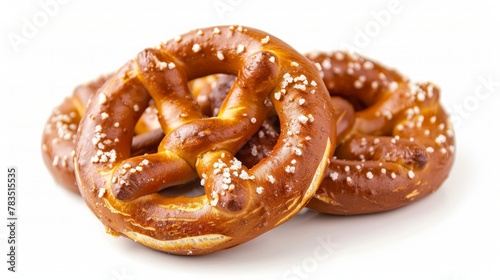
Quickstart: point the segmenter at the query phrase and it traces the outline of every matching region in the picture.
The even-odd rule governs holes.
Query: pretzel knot
[[[193,31],[162,44],[157,49],[146,49],[120,69],[99,89],[82,118],[76,140],[75,173],[81,193],[87,204],[112,233],[123,235],[152,248],[176,254],[205,254],[234,246],[253,238],[283,223],[296,214],[309,200],[317,189],[333,152],[335,128],[330,125],[334,120],[334,112],[325,87],[313,64],[279,39],[260,31],[239,26],[224,26]],[[187,86],[188,81],[215,73],[238,75],[216,117],[204,118]],[[279,118],[281,134],[270,155],[251,168],[247,168],[234,155],[259,129],[269,111],[274,108]],[[134,125],[148,104],[151,97],[157,106],[160,124],[165,135],[156,153],[130,157]],[[165,197],[157,192],[162,189],[200,178],[206,194],[198,197]],[[280,100],[269,97],[277,92],[288,98]],[[306,100],[309,106],[302,106],[300,100]]]
[[[397,72],[371,60],[355,54],[338,51],[330,53],[310,53],[306,55],[317,66],[331,96],[331,102],[337,115],[337,123],[332,123],[337,129],[337,146],[321,185],[307,206],[321,212],[341,215],[364,214],[385,211],[404,206],[435,191],[447,177],[453,164],[455,145],[454,132],[448,117],[439,102],[439,88],[431,83],[413,83]],[[274,144],[278,134],[272,125],[266,125],[240,150],[238,157],[249,166],[267,155],[270,146]]]

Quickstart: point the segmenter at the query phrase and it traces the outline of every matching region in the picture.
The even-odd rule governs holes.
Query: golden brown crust
[[[197,30],[165,43],[155,49],[146,49],[115,73],[92,99],[89,107],[82,119],[77,137],[75,163],[77,180],[83,197],[89,207],[104,224],[113,231],[155,249],[175,254],[206,254],[237,245],[256,237],[293,217],[311,198],[323,177],[327,162],[333,153],[335,127],[330,125],[334,120],[334,112],[328,99],[328,94],[313,64],[279,39],[258,30],[239,26],[222,26]],[[188,89],[187,81],[217,73],[239,75],[215,118],[205,118]],[[245,167],[234,155],[258,130],[272,106],[280,119],[281,135],[271,154],[252,168]],[[149,103],[150,95],[157,106],[161,126],[166,135],[157,153],[130,158],[133,127]],[[197,177],[201,178],[207,194],[195,198],[177,197],[164,197],[157,193],[160,189],[190,181]],[[309,106],[301,106],[300,99],[305,99]],[[283,98],[273,98],[275,92],[280,92]],[[103,120],[102,113],[109,116]]]

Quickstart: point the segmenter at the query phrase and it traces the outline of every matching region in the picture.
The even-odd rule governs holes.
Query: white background
[[[499,178],[500,84],[499,1],[325,1],[219,0],[197,1],[100,1],[62,0],[47,11],[43,4],[50,0],[30,1],[3,0],[0,5],[1,23],[0,32],[1,138],[1,166],[0,217],[6,217],[6,168],[12,165],[18,167],[18,273],[7,272],[7,228],[2,221],[0,228],[0,274],[2,279],[174,279],[179,276],[211,279],[364,279],[500,279],[500,182]],[[449,178],[435,194],[404,208],[381,214],[350,217],[335,217],[305,212],[278,228],[252,241],[232,249],[203,257],[179,257],[153,251],[124,238],[115,239],[105,234],[102,226],[79,198],[55,184],[42,163],[40,141],[44,124],[52,109],[79,84],[116,69],[142,49],[196,28],[233,23],[259,28],[277,36],[301,51],[354,48],[362,54],[396,68],[414,80],[430,80],[441,86],[443,103],[456,122],[457,158]],[[27,22],[36,23],[36,30],[23,34]],[[16,35],[25,40],[11,42]]]

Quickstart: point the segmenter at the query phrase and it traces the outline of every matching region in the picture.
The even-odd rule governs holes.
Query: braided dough
[[[88,206],[111,232],[128,237],[151,248],[175,254],[192,255],[210,253],[237,245],[256,237],[293,217],[310,199],[319,186],[335,144],[334,112],[321,78],[311,62],[280,40],[264,32],[239,26],[224,26],[197,30],[168,41],[157,48],[144,50],[109,78],[93,97],[87,110],[82,117],[76,139],[75,172],[80,191]],[[238,76],[216,117],[204,118],[188,88],[187,81],[217,73],[224,73]],[[270,110],[275,111],[280,121],[281,134],[270,155],[251,168],[244,166],[234,155],[259,129]],[[131,158],[131,145],[134,126],[152,98],[156,104],[160,124],[165,135],[156,153]],[[207,194],[195,198],[179,197],[165,197],[157,193],[161,189],[191,181],[197,177],[201,178]],[[286,101],[270,98],[276,91],[287,95]],[[306,99],[308,106],[301,106],[301,99]]]

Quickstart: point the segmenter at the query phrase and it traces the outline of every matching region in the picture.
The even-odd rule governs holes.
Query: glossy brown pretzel
[[[406,205],[435,191],[448,176],[454,160],[455,143],[454,131],[448,116],[443,109],[439,101],[440,91],[437,86],[429,82],[415,83],[403,77],[397,72],[371,60],[352,53],[336,52],[329,54],[322,53],[308,54],[308,58],[320,65],[323,79],[331,95],[339,96],[352,101],[355,119],[344,136],[339,139],[334,158],[331,162],[324,180],[308,207],[323,212],[334,214],[355,214],[370,213],[390,210]]]
[[[316,64],[331,95],[331,100],[337,115],[337,146],[323,181],[308,207],[324,213],[343,215],[374,213],[393,209],[404,206],[435,191],[448,176],[454,160],[454,132],[447,115],[439,103],[439,90],[436,85],[429,83],[415,83],[408,80],[395,71],[371,60],[352,53],[338,51],[330,53],[311,53],[306,56]],[[238,157],[249,166],[266,156],[279,135],[272,125],[265,125],[239,152]]]
[[[81,193],[88,206],[111,232],[128,237],[151,248],[175,254],[205,254],[234,246],[256,237],[293,217],[310,199],[318,187],[335,146],[334,112],[328,99],[328,93],[312,63],[279,39],[258,30],[239,26],[222,26],[193,31],[166,42],[157,48],[144,50],[109,78],[94,97],[82,118],[76,139],[75,172]],[[238,76],[216,117],[202,119],[202,112],[195,103],[187,85],[189,80],[215,73],[226,73]],[[259,129],[267,114],[273,107],[279,119],[281,134],[270,155],[249,169],[233,156]],[[150,102],[151,96],[158,110],[160,124],[166,135],[155,154],[130,157],[134,125]],[[195,198],[177,197],[165,197],[157,193],[160,189],[190,181],[199,176],[207,194]],[[287,99],[279,100],[271,97],[277,92],[287,95]],[[301,100],[306,100],[308,106],[302,106]]]

